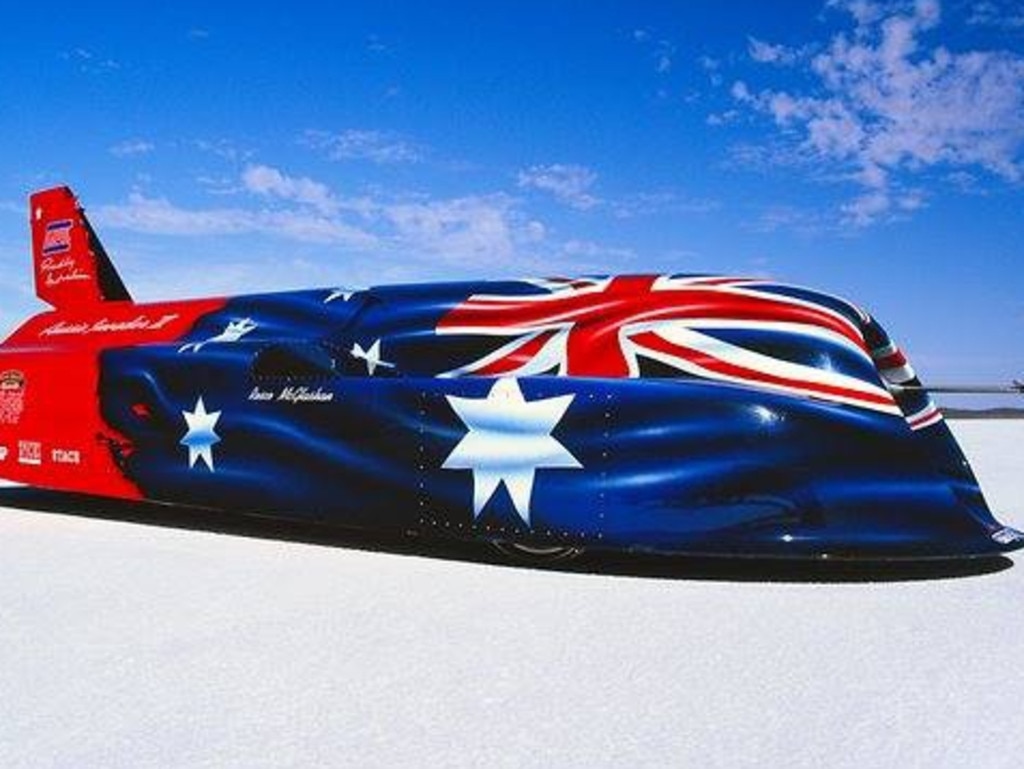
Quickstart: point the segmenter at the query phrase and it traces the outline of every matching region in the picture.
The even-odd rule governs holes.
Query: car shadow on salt
[[[117,500],[24,487],[0,488],[0,507],[203,532],[232,536],[283,541],[329,547],[470,562],[513,568],[539,569],[569,573],[653,579],[812,583],[891,582],[961,578],[1001,572],[1014,566],[1013,560],[1003,556],[963,559],[944,559],[909,561],[861,561],[671,556],[636,553],[587,552],[571,560],[544,561],[525,555],[510,555],[483,543],[470,543],[441,539],[361,532],[319,522],[304,522],[196,508]]]

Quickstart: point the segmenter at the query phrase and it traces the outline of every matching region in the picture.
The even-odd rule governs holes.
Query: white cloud
[[[380,35],[376,34],[369,34],[366,39],[366,50],[375,54],[381,54],[390,53],[390,49],[388,45],[384,43]]]
[[[746,83],[742,81],[736,81],[730,89],[731,96],[738,101],[748,103],[754,101],[754,97]]]
[[[125,157],[141,155],[149,153],[155,149],[155,145],[152,142],[138,138],[125,140],[116,144],[109,148],[109,152],[116,157]]]
[[[720,126],[735,122],[739,118],[740,114],[738,110],[734,109],[729,109],[719,113],[709,113],[706,117],[705,121],[707,125],[714,127]]]
[[[703,214],[716,210],[720,207],[717,201],[704,198],[688,198],[670,190],[661,192],[636,193],[619,198],[609,204],[614,216],[619,219],[623,219],[669,213],[680,214]]]
[[[339,206],[327,186],[304,177],[298,178],[287,176],[277,169],[263,165],[252,165],[245,168],[242,174],[242,183],[246,190],[264,196],[273,196],[311,206],[326,214],[336,211]]]
[[[721,66],[721,62],[719,60],[707,55],[701,55],[697,60],[697,62],[702,69],[709,72],[713,72],[719,70]]]
[[[872,0],[828,0],[827,6],[834,9],[844,10],[854,17],[858,25],[865,26],[875,23],[884,15],[883,3]]]
[[[90,215],[101,225],[141,232],[170,235],[213,235],[238,233],[251,229],[251,214],[235,209],[217,209],[201,211],[192,211],[180,208],[161,198],[148,198],[141,193],[132,192],[125,204],[106,205],[90,209]]]
[[[273,205],[254,209],[243,207],[184,208],[160,197],[150,197],[134,191],[124,203],[97,207],[92,212],[100,226],[150,234],[180,236],[222,236],[260,234],[300,242],[338,245],[359,252],[397,258],[429,258],[442,262],[474,266],[506,263],[516,260],[535,247],[543,247],[546,237],[545,225],[522,214],[516,199],[504,194],[437,199],[345,198],[334,193],[327,185],[307,178],[290,176],[273,167],[258,165],[246,167],[241,176],[241,189]]]
[[[101,206],[92,210],[98,225],[151,234],[185,236],[236,235],[250,233],[270,234],[305,242],[341,244],[352,248],[367,249],[376,246],[377,238],[372,234],[346,224],[337,219],[306,211],[254,211],[237,208],[188,209],[177,206],[163,198],[150,198],[138,192],[132,192],[126,203]]]
[[[655,51],[656,63],[656,71],[660,74],[665,74],[671,71],[676,49],[669,41],[661,40],[658,44]]]
[[[609,260],[620,261],[628,261],[636,258],[636,253],[631,249],[613,247],[587,240],[577,240],[573,239],[565,242],[562,246],[563,253],[572,258],[586,260],[603,264],[607,264]]]
[[[597,179],[596,173],[584,166],[567,164],[553,164],[549,165],[536,165],[518,172],[518,187],[526,189],[535,189],[550,193],[558,200],[576,209],[585,210],[592,208],[601,201],[589,192]]]
[[[336,134],[317,130],[307,130],[303,136],[303,141],[306,145],[325,151],[330,159],[339,161],[348,160],[365,160],[382,165],[418,162],[422,160],[422,152],[409,141],[394,133],[381,131],[349,129]]]
[[[91,208],[98,227],[162,236],[239,238],[245,253],[260,251],[260,240],[242,240],[246,235],[295,242],[296,258],[305,258],[302,244],[337,246],[338,257],[351,262],[351,269],[379,283],[389,274],[402,280],[470,273],[476,275],[545,274],[557,264],[560,271],[614,270],[617,262],[633,257],[632,252],[567,235],[553,237],[544,222],[528,212],[525,199],[505,192],[449,197],[371,193],[352,198],[322,181],[289,173],[268,164],[249,164],[236,177],[211,179],[216,197],[207,198],[208,205],[185,206],[161,196],[134,191],[123,202]],[[685,198],[671,191],[627,196],[620,200],[600,201],[588,192],[597,175],[583,166],[556,165],[529,168],[520,175],[520,185],[551,193],[578,207],[602,206],[611,216],[629,217],[669,211],[700,212],[715,207],[713,202]]]
[[[834,35],[825,50],[812,59],[809,73],[817,79],[818,88],[808,92],[762,90],[755,93],[744,82],[736,82],[731,91],[736,102],[771,116],[784,135],[798,136],[801,150],[821,163],[832,164],[837,172],[863,189],[843,210],[849,222],[865,225],[885,217],[895,210],[913,210],[902,202],[911,199],[903,189],[908,180],[932,168],[953,169],[981,169],[1011,182],[1022,178],[1024,139],[1024,57],[1007,51],[955,51],[924,43],[941,22],[941,9],[937,0],[917,0],[908,10],[892,12],[891,7],[869,2],[831,2],[854,17],[853,32]]]
[[[382,214],[393,227],[396,241],[424,252],[447,259],[506,261],[515,255],[517,237],[511,215],[512,200],[502,194],[486,197],[474,196],[436,201],[393,203],[382,207]]]
[[[772,233],[781,230],[786,230],[807,237],[814,237],[831,228],[829,223],[823,220],[819,214],[785,205],[774,205],[760,212],[756,219],[746,224],[746,228],[757,233]]]
[[[748,40],[748,53],[753,60],[760,63],[768,63],[786,65],[795,63],[799,56],[798,52],[781,45],[768,43],[751,36]]]
[[[972,4],[969,9],[968,24],[975,26],[993,27],[1010,31],[1016,31],[1024,29],[1024,9],[1017,0],[982,0]]]
[[[665,75],[672,71],[677,47],[668,39],[655,39],[652,32],[648,29],[638,28],[632,31],[632,40],[648,50],[654,61],[654,67],[656,72],[661,75]]]
[[[114,59],[101,56],[90,50],[82,47],[78,47],[60,54],[61,58],[75,65],[80,72],[87,74],[100,74],[112,72],[120,69],[120,63]]]
[[[233,163],[249,157],[253,155],[253,151],[240,148],[232,141],[223,139],[215,140],[199,139],[191,142],[196,148],[203,152],[211,154],[219,158]]]

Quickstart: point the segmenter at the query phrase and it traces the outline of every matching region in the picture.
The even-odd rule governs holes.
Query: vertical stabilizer
[[[35,193],[30,198],[30,216],[36,289],[39,298],[60,309],[106,301],[132,301],[130,296],[73,193],[68,187],[62,186]]]

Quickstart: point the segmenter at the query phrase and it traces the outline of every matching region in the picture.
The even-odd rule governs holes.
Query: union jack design
[[[657,362],[690,376],[728,382],[899,415],[901,410],[880,379],[872,381],[843,372],[784,359],[717,337],[711,332],[754,330],[812,338],[839,346],[870,362],[871,357],[858,321],[867,317],[851,305],[842,305],[846,312],[800,296],[798,292],[785,293],[775,284],[751,279],[664,275],[531,281],[541,291],[527,295],[474,295],[451,310],[438,321],[437,334],[485,335],[508,340],[487,354],[442,376],[527,376],[551,373],[570,376],[639,377],[641,358]]]
[[[917,381],[917,376],[913,368],[904,354],[895,343],[888,341],[886,344],[871,350],[871,355],[883,379],[890,384],[898,386],[912,384]],[[908,405],[906,420],[914,431],[925,428],[943,421],[942,412],[926,393],[917,393],[913,403]],[[910,396],[904,399],[910,401]]]

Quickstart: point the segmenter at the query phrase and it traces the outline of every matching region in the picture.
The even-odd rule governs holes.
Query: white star
[[[381,360],[381,341],[379,338],[370,346],[368,350],[364,350],[359,343],[354,343],[350,353],[355,358],[364,360],[367,365],[368,374],[372,376],[378,366],[389,368],[393,368],[395,364]]]
[[[257,323],[250,318],[243,318],[236,321],[230,321],[222,332],[204,341],[188,343],[179,348],[178,352],[181,353],[187,350],[191,350],[198,353],[204,345],[215,342],[219,343],[224,342],[229,343],[236,342],[244,336],[257,328]]]
[[[478,517],[501,483],[505,484],[517,513],[524,523],[530,525],[530,504],[536,470],[540,468],[582,468],[581,464],[551,433],[563,417],[575,397],[571,394],[527,402],[515,378],[498,379],[485,398],[480,399],[446,396],[449,404],[469,430],[441,466],[446,469],[469,469],[473,471],[474,485],[474,520]]]
[[[212,452],[212,447],[222,439],[213,431],[222,412],[218,411],[207,413],[202,397],[200,395],[193,412],[181,411],[188,428],[186,435],[179,441],[181,445],[188,447],[189,453],[189,468],[192,469],[198,459],[202,459],[210,471],[214,472],[214,464]]]
[[[338,288],[333,290],[332,290],[324,300],[325,304],[330,303],[340,298],[345,302],[348,302],[350,298],[355,292],[347,289]]]

